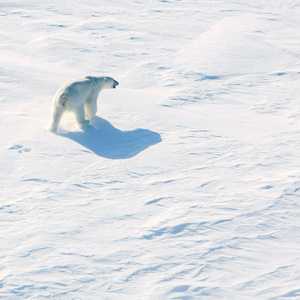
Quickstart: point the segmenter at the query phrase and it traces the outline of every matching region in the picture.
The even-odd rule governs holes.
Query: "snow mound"
[[[192,42],[179,51],[176,58],[176,63],[190,70],[200,71],[204,73],[220,75],[268,72],[279,69],[286,65],[286,60],[288,60],[288,55],[264,39],[263,35],[264,29],[267,26],[264,20],[252,15],[243,15],[241,16],[227,17],[216,23]]]

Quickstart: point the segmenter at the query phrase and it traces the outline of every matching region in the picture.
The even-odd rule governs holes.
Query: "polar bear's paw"
[[[58,129],[56,126],[50,125],[47,129],[51,132],[55,134],[57,133]]]
[[[90,121],[86,120],[85,121],[79,124],[81,130],[82,129],[84,131],[88,130],[88,129],[92,128],[91,123],[90,125]]]

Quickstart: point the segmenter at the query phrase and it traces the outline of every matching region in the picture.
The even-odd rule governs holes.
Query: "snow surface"
[[[155,0],[151,1],[133,0],[0,0],[0,7],[0,227],[0,298],[9,300],[30,299],[118,300],[213,299],[300,299],[300,0]],[[63,81],[91,74],[112,76],[120,82],[119,89],[104,91],[100,98],[100,111],[92,129],[81,133],[71,115],[65,118],[60,136],[47,131],[51,109],[51,98]]]

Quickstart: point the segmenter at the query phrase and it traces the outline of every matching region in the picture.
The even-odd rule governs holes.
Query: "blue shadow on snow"
[[[90,150],[96,154],[103,157],[113,159],[128,159],[138,154],[150,146],[161,142],[160,134],[147,129],[138,129],[127,131],[123,131],[115,127],[108,121],[98,117],[95,117],[92,122],[92,126],[89,126],[85,131],[75,132],[67,132],[59,134],[62,136],[70,139],[80,144],[84,147]]]

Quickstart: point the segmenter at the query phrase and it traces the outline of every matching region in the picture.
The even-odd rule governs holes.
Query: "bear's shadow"
[[[92,122],[92,126],[89,126],[85,131],[71,132],[66,132],[59,134],[62,136],[70,139],[78,143],[98,155],[106,158],[115,159],[128,159],[138,154],[150,146],[161,142],[161,138],[159,134],[147,129],[138,129],[127,131],[123,131],[115,127],[108,121],[98,117],[95,117]]]

